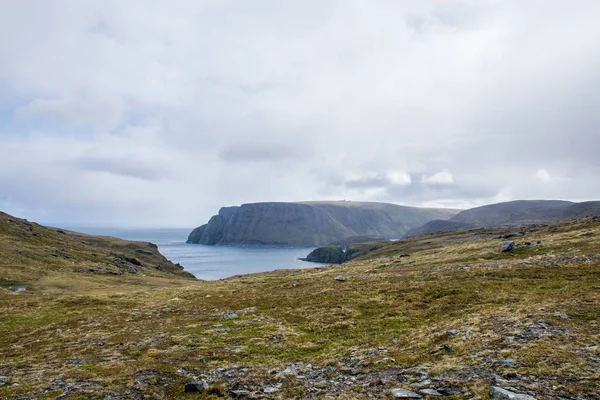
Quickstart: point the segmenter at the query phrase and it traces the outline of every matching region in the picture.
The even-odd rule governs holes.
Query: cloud
[[[121,99],[109,100],[69,99],[54,99],[50,100],[39,97],[15,112],[19,119],[26,119],[29,117],[47,118],[56,122],[70,124],[78,126],[89,127],[93,129],[108,130],[118,125],[123,117],[124,109],[124,105]]]
[[[453,176],[451,172],[447,170],[443,170],[434,174],[430,176],[422,176],[422,182],[428,184],[452,185],[454,182]]]
[[[599,2],[584,0],[570,4],[557,0],[544,1],[544,14],[537,5],[519,1],[470,1],[342,2],[330,1],[274,2],[260,0],[251,4],[182,0],[170,5],[160,1],[88,2],[30,0],[5,3],[0,18],[0,196],[6,209],[39,221],[194,226],[206,220],[221,206],[256,201],[286,201],[328,199],[375,200],[411,205],[475,206],[500,199],[531,198],[600,199],[597,186],[600,115],[596,110],[600,100]]]
[[[243,144],[237,143],[226,147],[219,152],[219,158],[225,161],[242,162],[251,162],[274,161],[293,159],[300,159],[302,156],[301,150],[287,145],[249,143]]]
[[[135,178],[152,181],[161,179],[165,177],[165,172],[160,165],[141,164],[137,161],[127,157],[103,157],[91,156],[77,158],[70,161],[69,167],[78,170],[105,173],[113,174],[118,176]]]

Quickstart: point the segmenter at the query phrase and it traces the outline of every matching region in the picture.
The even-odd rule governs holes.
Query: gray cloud
[[[183,0],[174,5],[155,0],[110,3],[30,0],[4,3],[0,19],[0,189],[2,206],[27,218],[48,221],[194,226],[208,218],[221,206],[255,201],[333,199],[388,201],[410,205],[469,206],[519,198],[559,198],[577,200],[600,198],[596,182],[600,169],[599,105],[600,29],[596,17],[600,12],[600,3],[590,0],[568,3],[557,0],[545,1],[543,14],[536,4],[519,1],[472,1],[342,2],[309,0],[300,2],[215,2]]]
[[[302,158],[302,154],[300,150],[289,145],[267,144],[249,143],[237,143],[226,147],[219,152],[219,158],[225,161],[244,162],[253,162],[274,161],[299,159]]]
[[[159,180],[167,176],[166,171],[159,165],[151,165],[148,163],[142,163],[130,157],[107,157],[87,156],[71,160],[68,164],[69,168],[79,170],[113,174],[118,176],[136,178],[151,181]]]

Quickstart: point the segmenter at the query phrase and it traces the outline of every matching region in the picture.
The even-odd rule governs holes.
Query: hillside
[[[58,291],[67,290],[73,285],[82,285],[91,289],[106,286],[123,285],[130,281],[158,279],[193,278],[183,267],[173,264],[159,253],[157,246],[152,243],[127,241],[115,238],[88,235],[56,228],[46,227],[0,212],[0,287],[35,289],[51,287]]]
[[[497,396],[514,399],[597,399],[600,392],[600,290],[600,218],[588,218],[545,226],[487,228],[425,236],[379,245],[347,264],[240,276],[213,282],[179,279],[177,286],[149,287],[139,280],[137,288],[125,291],[118,286],[99,294],[77,287],[59,294],[44,287],[31,292],[17,292],[0,288],[0,399],[60,398],[137,399],[223,398],[236,399],[391,399],[410,392],[409,398],[488,399]],[[518,231],[518,250],[500,253],[501,242]],[[185,393],[186,387],[203,392]]]
[[[583,217],[600,215],[600,202],[590,202],[574,203],[566,201],[546,200],[520,200],[482,206],[463,211],[448,219],[430,221],[423,226],[411,229],[407,232],[406,237],[412,237],[440,232],[479,227],[504,226],[516,226],[526,224],[543,224]]]
[[[433,219],[447,219],[454,215],[457,211],[442,209],[430,209],[400,206],[395,204],[350,202],[337,202],[271,203],[259,203],[245,204],[239,207],[225,207],[220,210],[218,215],[212,217],[208,223],[193,230],[189,235],[188,242],[212,245],[224,244],[233,245],[247,244],[252,245],[285,245],[311,247],[342,241],[347,238],[363,236],[385,239],[396,239],[402,237],[410,229],[421,225]]]

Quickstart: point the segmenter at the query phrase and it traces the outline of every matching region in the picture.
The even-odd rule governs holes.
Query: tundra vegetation
[[[208,282],[191,279],[175,266],[160,258],[148,247],[107,238],[91,238],[34,225],[3,215],[0,239],[0,399],[22,399],[269,398],[395,398],[406,396],[489,399],[493,387],[538,398],[600,398],[600,221],[594,217],[553,224],[515,228],[483,228],[435,234],[375,246],[361,256],[342,265],[261,273]],[[509,236],[518,246],[512,251],[500,252],[500,246]]]

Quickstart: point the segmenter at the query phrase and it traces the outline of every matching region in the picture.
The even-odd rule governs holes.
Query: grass
[[[41,279],[34,273],[23,274],[19,282],[31,286],[31,292],[19,293],[0,287],[0,375],[8,375],[8,384],[0,387],[0,398],[56,398],[63,389],[51,389],[59,379],[71,388],[65,398],[101,398],[107,395],[128,397],[177,398],[184,396],[183,384],[202,374],[210,378],[211,392],[195,397],[229,397],[239,383],[260,398],[264,385],[281,383],[276,396],[283,398],[324,397],[327,393],[335,398],[361,398],[369,394],[384,399],[390,387],[408,387],[410,381],[390,381],[365,387],[357,385],[335,390],[325,381],[323,392],[311,391],[297,379],[276,377],[268,371],[301,362],[322,368],[333,367],[333,378],[357,367],[360,376],[401,376],[403,369],[429,367],[430,377],[466,387],[466,397],[487,399],[492,373],[533,377],[514,383],[523,390],[541,394],[589,398],[600,390],[600,377],[595,359],[600,358],[600,260],[587,256],[600,250],[600,224],[590,219],[560,224],[558,232],[542,226],[515,240],[519,243],[541,241],[540,245],[500,254],[499,249],[504,228],[441,234],[382,245],[348,264],[241,276],[221,281],[204,282],[161,275],[84,275],[68,271],[46,271]],[[248,368],[238,384],[217,369],[229,370]],[[496,362],[508,357],[519,361],[519,365],[508,367],[497,366]],[[529,328],[540,319],[550,326],[548,333]],[[234,310],[239,317],[225,320],[223,314]],[[333,279],[339,274],[349,277],[344,283]],[[459,335],[447,336],[449,329],[459,329]],[[63,276],[65,287],[56,288]]]

